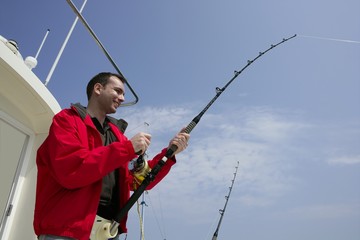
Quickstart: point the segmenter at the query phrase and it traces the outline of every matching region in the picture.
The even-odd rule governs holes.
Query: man
[[[106,115],[114,113],[124,100],[125,90],[122,76],[111,73],[100,73],[90,80],[87,87],[88,104],[86,108],[78,104],[72,105],[70,109],[65,109],[55,115],[48,136],[37,152],[37,166],[38,170],[34,222],[34,229],[36,234],[41,240],[54,239],[71,239],[88,240],[96,215],[111,220],[127,201],[136,180],[128,169],[128,163],[139,155],[145,153],[151,141],[151,135],[142,132],[129,139],[123,134],[127,125],[125,121],[115,119]],[[190,135],[185,133],[178,133],[170,142],[168,147],[173,144],[178,147],[173,156],[169,159],[148,188],[149,190],[160,181],[169,171],[176,160],[174,155],[186,149]],[[154,159],[147,162],[151,169],[165,155],[166,147]],[[119,233],[126,232],[126,216],[120,223]]]

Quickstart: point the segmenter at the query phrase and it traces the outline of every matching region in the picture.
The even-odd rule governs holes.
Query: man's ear
[[[96,95],[100,95],[101,90],[103,87],[100,83],[96,83],[94,86],[94,92]]]

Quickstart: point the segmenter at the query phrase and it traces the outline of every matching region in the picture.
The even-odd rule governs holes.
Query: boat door
[[[28,162],[25,159],[29,145],[30,134],[23,130],[23,125],[0,110],[0,174],[1,178],[0,185],[0,212],[1,216],[0,231],[0,239],[3,235],[7,224],[15,204],[14,197],[17,191],[16,190],[19,185],[19,181],[21,174],[21,170],[24,164]]]

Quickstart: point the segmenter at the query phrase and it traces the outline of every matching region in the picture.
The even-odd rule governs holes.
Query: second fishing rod
[[[124,206],[119,212],[113,220],[109,229],[112,234],[116,232],[118,228],[120,222],[126,215],[131,208],[136,202],[140,197],[147,187],[155,178],[159,171],[160,171],[167,161],[174,153],[177,149],[177,145],[171,145],[167,150],[165,155],[153,168],[148,170],[143,180],[138,188],[134,192]],[[202,117],[205,113],[226,89],[242,72],[259,58],[265,54],[269,51],[281,44],[297,36],[296,34],[287,38],[283,38],[282,41],[272,45],[266,50],[264,52],[260,52],[258,56],[251,60],[248,60],[246,65],[242,69],[238,71],[234,71],[234,75],[222,88],[216,87],[216,94],[197,116],[195,116],[192,120],[182,131],[186,133],[190,133],[200,121]],[[137,159],[135,164],[141,165],[145,161],[142,155]]]

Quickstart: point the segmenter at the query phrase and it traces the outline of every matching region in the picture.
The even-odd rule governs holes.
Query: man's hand
[[[172,154],[174,155],[179,153],[186,149],[187,145],[188,147],[188,142],[190,138],[190,134],[184,132],[180,132],[170,141],[169,146],[170,147],[171,145],[175,145],[177,146],[177,150]]]
[[[130,141],[131,141],[136,154],[140,155],[144,153],[146,153],[145,152],[149,146],[151,141],[151,135],[147,133],[140,132],[131,138]]]

